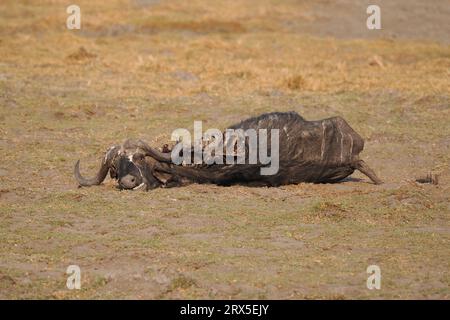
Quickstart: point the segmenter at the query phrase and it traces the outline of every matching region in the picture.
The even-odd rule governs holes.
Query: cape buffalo
[[[198,163],[192,164],[174,163],[173,154],[166,145],[160,150],[151,147],[141,140],[127,140],[121,145],[116,145],[109,148],[102,160],[100,169],[94,178],[87,179],[81,176],[79,169],[79,159],[75,165],[74,175],[80,186],[100,185],[109,172],[111,177],[117,180],[120,189],[140,189],[149,190],[154,188],[179,186],[191,183],[209,183],[221,185],[241,184],[256,186],[276,186],[303,182],[328,183],[340,181],[350,175],[357,169],[366,175],[376,184],[383,183],[362,159],[358,156],[363,149],[364,141],[340,116],[317,121],[307,121],[295,112],[274,112],[247,119],[228,128],[230,129],[255,130],[265,129],[269,132],[277,130],[278,170],[273,174],[263,175],[260,170],[268,165],[258,158],[255,163],[249,163],[250,145],[248,137],[244,137],[244,153],[240,155],[235,146],[233,157],[243,156],[245,161],[238,163],[226,163],[225,155],[219,154],[225,161],[218,163]],[[275,152],[273,145],[267,144],[268,154]],[[186,154],[186,148],[179,155]],[[189,152],[195,152],[193,147]],[[260,135],[257,139],[261,141]]]

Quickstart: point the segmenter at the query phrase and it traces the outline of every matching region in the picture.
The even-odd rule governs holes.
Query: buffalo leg
[[[382,184],[383,182],[382,180],[378,178],[374,171],[362,160],[358,160],[354,165],[354,168],[358,170],[367,176],[376,184]]]

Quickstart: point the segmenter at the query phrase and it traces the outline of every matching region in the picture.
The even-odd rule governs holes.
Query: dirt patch
[[[67,56],[67,59],[78,61],[82,60],[91,59],[96,57],[96,55],[87,51],[84,47],[80,47],[77,51]]]
[[[445,2],[438,0],[426,1],[428,2],[402,0],[398,1],[380,0],[375,4],[380,7],[382,30],[369,30],[366,26],[366,21],[369,16],[366,12],[367,7],[375,3],[368,0],[357,1],[351,0],[340,0],[336,1],[320,0],[313,3],[305,3],[303,14],[307,19],[290,20],[285,23],[291,31],[304,32],[319,36],[352,39],[356,38],[365,39],[374,39],[378,38],[393,39],[423,40],[440,42],[450,44],[450,27],[447,21],[450,14],[450,7]]]

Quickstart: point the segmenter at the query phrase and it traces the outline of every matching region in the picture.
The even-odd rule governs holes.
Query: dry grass
[[[449,298],[449,200],[450,110],[449,93],[450,47],[439,43],[389,39],[368,40],[319,38],[292,29],[286,21],[313,21],[318,17],[307,14],[308,1],[215,1],[212,7],[201,1],[78,1],[82,11],[82,31],[65,30],[65,1],[18,2],[9,0],[0,3],[0,145],[3,160],[0,166],[0,298],[416,298]],[[192,128],[193,120],[203,120],[207,126],[223,128],[250,115],[277,110],[296,110],[310,120],[341,114],[367,141],[363,156],[387,183],[376,187],[363,180],[330,185],[301,184],[279,188],[260,188],[200,186],[153,191],[149,193],[116,191],[111,180],[98,188],[77,189],[71,170],[76,159],[82,158],[82,172],[93,173],[104,149],[129,137],[138,137],[159,145],[168,139],[173,129],[180,127]],[[65,270],[69,264],[79,264],[82,270],[82,290],[74,292],[65,289]],[[378,264],[382,270],[382,291],[368,291],[365,286],[367,265]],[[431,171],[441,174],[439,186],[414,184],[414,179]]]

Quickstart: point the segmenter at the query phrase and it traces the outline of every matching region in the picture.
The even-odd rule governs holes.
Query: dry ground
[[[77,1],[82,11],[82,30],[72,31],[65,28],[67,1],[26,1],[2,0],[0,4],[0,289],[0,298],[435,298],[448,299],[450,295],[450,187],[450,97],[449,5],[446,1],[382,1],[383,31],[366,31],[364,1],[288,1],[262,0],[234,1],[168,1],[146,0]],[[118,192],[110,179],[98,187],[78,189],[72,174],[74,162],[81,157],[84,175],[93,174],[106,147],[132,136],[157,145],[168,140],[173,129],[180,127],[192,128],[193,120],[203,120],[207,126],[220,128],[261,112],[295,110],[308,119],[341,115],[367,140],[363,157],[387,183],[379,187],[371,184],[361,175],[340,184],[303,184],[272,188],[195,186],[146,192]],[[82,290],[66,290],[66,269],[71,263],[82,267]],[[366,268],[373,263],[382,267],[382,289],[370,291],[366,287]],[[431,171],[441,174],[439,186],[415,184],[414,179]]]

